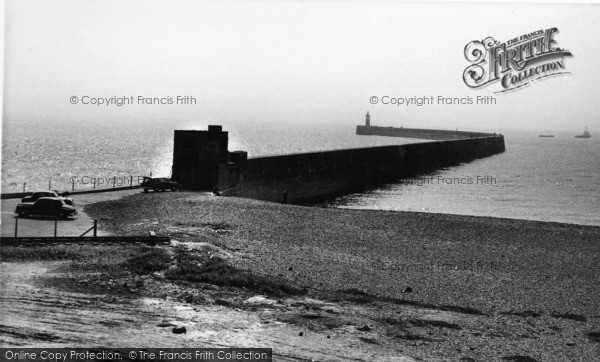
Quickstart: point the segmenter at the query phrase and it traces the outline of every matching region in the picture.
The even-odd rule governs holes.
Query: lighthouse
[[[366,122],[365,124],[366,126],[370,126],[370,115],[368,111],[366,114]]]

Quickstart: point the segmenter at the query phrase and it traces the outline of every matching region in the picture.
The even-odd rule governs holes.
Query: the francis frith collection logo
[[[479,88],[499,81],[503,89],[495,93],[504,92],[520,88],[535,80],[552,76],[571,73],[565,71],[565,63],[564,58],[572,55],[569,51],[558,47],[553,36],[558,32],[558,28],[549,28],[535,31],[512,39],[502,43],[489,36],[481,41],[472,41],[465,46],[464,53],[467,60],[473,63],[464,70],[463,77],[465,84],[472,88]]]

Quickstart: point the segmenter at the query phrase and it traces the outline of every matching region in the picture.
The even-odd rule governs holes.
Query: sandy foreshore
[[[144,276],[141,282],[126,271],[111,274],[109,284],[98,275],[75,283],[52,283],[70,292],[105,293],[104,285],[139,285],[132,293],[159,298],[177,294],[193,305],[215,305],[246,313],[270,328],[269,332],[250,327],[242,339],[255,346],[262,335],[262,343],[291,358],[323,360],[404,360],[535,361],[591,360],[598,357],[600,345],[600,294],[596,291],[600,280],[600,227],[493,218],[421,213],[330,209],[279,204],[185,192],[137,194],[85,206],[86,213],[95,218],[106,231],[119,235],[142,235],[150,231],[172,237],[174,247],[167,251],[174,255],[197,254],[199,260],[215,259],[256,276],[249,279],[253,287],[214,287],[204,280],[197,282],[165,280],[162,272]],[[273,295],[256,285],[264,282],[277,289],[280,284],[265,282],[272,279],[291,285]],[[225,344],[242,337],[231,331],[217,340]],[[107,258],[103,263],[121,267],[136,258],[117,262]],[[130,257],[142,250],[132,249],[112,254]],[[95,280],[93,288],[86,288],[88,279]]]

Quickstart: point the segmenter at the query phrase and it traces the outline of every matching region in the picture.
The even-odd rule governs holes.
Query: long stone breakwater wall
[[[348,149],[251,158],[243,151],[228,152],[227,147],[227,132],[223,132],[221,126],[209,126],[209,131],[175,131],[175,145],[172,178],[190,189],[218,189],[221,195],[243,197],[277,202],[304,203],[340,195],[430,171],[440,168],[503,152],[505,148],[503,136],[490,134],[469,134],[469,138],[447,140],[401,145]]]
[[[481,137],[487,137],[493,135],[488,133],[474,132],[428,129],[402,128],[374,126],[358,125],[356,131],[356,135],[371,135],[393,137],[398,137],[422,139],[441,140],[448,140]]]

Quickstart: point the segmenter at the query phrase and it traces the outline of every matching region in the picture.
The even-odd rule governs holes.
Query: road
[[[83,210],[84,206],[88,204],[100,201],[117,199],[126,195],[143,192],[141,189],[130,189],[132,190],[111,191],[107,192],[72,195],[78,213],[75,218],[67,219],[59,219],[57,226],[57,236],[79,236],[88,229],[93,226],[93,221]],[[19,218],[18,225],[17,236],[54,236],[55,220],[50,218],[31,218]],[[5,237],[15,236],[16,215],[14,211],[21,199],[6,199],[0,201],[1,218],[0,225],[0,236]],[[107,235],[102,229],[102,225],[98,224],[98,236]],[[91,232],[85,236],[92,236]]]

